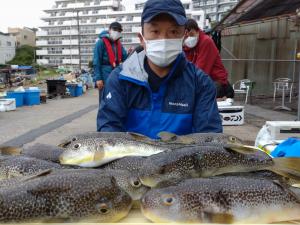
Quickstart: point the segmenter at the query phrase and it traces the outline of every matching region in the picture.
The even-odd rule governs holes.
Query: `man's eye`
[[[151,33],[156,34],[158,33],[158,30],[152,30]]]

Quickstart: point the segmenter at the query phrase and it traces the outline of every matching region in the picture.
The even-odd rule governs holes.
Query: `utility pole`
[[[81,44],[80,29],[80,25],[79,14],[79,10],[76,10],[77,16],[77,22],[78,38],[78,42],[79,58],[79,68],[81,72]]]

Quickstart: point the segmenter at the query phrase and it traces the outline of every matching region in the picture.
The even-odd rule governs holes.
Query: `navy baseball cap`
[[[185,24],[187,20],[185,10],[180,0],[148,0],[145,4],[142,14],[142,18],[141,19],[142,24],[145,23],[149,22],[156,16],[163,13],[168,14],[173,17],[177,24],[182,26],[185,25]]]

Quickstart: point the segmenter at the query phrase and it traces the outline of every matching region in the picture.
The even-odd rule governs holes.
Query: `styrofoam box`
[[[0,99],[0,112],[3,112],[16,110],[16,100],[14,98],[10,98],[8,99]]]
[[[266,121],[266,125],[268,129],[273,140],[282,140],[286,139],[290,137],[299,137],[300,139],[300,121]]]
[[[243,125],[244,123],[244,106],[222,106],[218,107],[219,111],[222,121],[222,125]]]

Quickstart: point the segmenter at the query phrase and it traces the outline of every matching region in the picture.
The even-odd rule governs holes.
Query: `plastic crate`
[[[25,92],[20,92],[8,91],[6,97],[6,99],[13,98],[15,99],[16,103],[16,107],[22,107],[24,104],[24,98]]]
[[[24,105],[29,106],[36,105],[40,105],[40,90],[26,90],[24,96]]]

